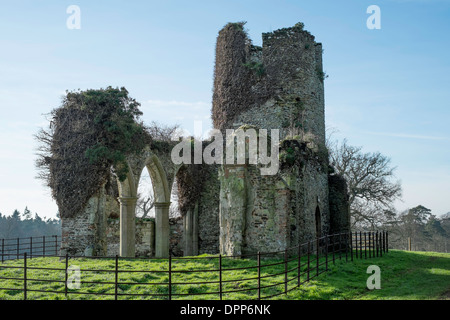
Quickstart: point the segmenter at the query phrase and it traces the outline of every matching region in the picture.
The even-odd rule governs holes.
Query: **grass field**
[[[306,260],[302,260],[302,272],[299,280],[297,271],[298,261],[295,257],[285,265],[282,259],[266,259],[262,261],[261,276],[261,298],[285,292],[284,271],[288,270],[288,293],[272,297],[276,299],[299,300],[371,299],[424,300],[450,299],[450,254],[427,252],[409,252],[392,250],[382,257],[367,259],[356,259],[346,262],[345,256],[333,263],[329,258],[328,271],[316,276],[315,262],[311,259],[310,281],[304,283],[297,288],[298,281],[303,282],[307,279]],[[90,299],[105,300],[114,299],[115,289],[115,259],[94,259],[78,258],[69,260],[69,265],[79,267],[81,284],[79,289],[68,289],[69,294],[65,297],[65,259],[47,257],[27,259],[27,300],[68,300]],[[168,260],[139,260],[119,259],[118,289],[118,299],[166,299],[169,292]],[[219,272],[206,272],[206,270],[219,270],[218,258],[213,256],[200,256],[199,260],[172,259],[171,289],[172,299],[219,299]],[[253,259],[222,259],[222,283],[223,299],[258,299],[257,285],[257,262]],[[22,260],[8,261],[0,265],[0,289],[0,300],[23,300],[24,277],[23,264]],[[381,289],[369,290],[366,285],[367,278],[371,275],[366,272],[369,265],[378,265],[381,271]],[[319,270],[324,271],[326,266],[322,264]],[[198,282],[216,282],[208,284],[202,284]],[[111,271],[104,273],[101,269]],[[320,263],[325,261],[322,256]],[[76,273],[70,273],[71,278]]]
[[[394,300],[429,300],[450,299],[450,254],[446,253],[426,252],[413,252],[392,250],[387,254],[381,257],[364,260],[356,260],[352,263],[341,262],[331,267],[329,272],[323,274],[318,278],[290,293],[284,298],[293,300],[304,299],[323,299],[327,300],[338,299],[348,299],[355,300],[359,299]],[[369,265],[376,265],[380,267],[381,275],[381,289],[368,290],[366,284],[367,278],[371,275],[366,273]]]

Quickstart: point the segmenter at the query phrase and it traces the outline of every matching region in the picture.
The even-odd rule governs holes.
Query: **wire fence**
[[[390,248],[393,249],[411,251],[426,251],[430,252],[431,251],[435,252],[448,253],[450,252],[450,240],[442,239],[443,240],[428,241],[418,240],[408,237],[407,238],[395,239],[395,241],[391,241]]]
[[[38,255],[36,249],[20,252],[20,242],[18,251],[13,253],[2,250],[2,254],[12,258],[0,265],[0,290],[14,296],[18,294],[24,299],[45,299],[54,294],[61,299],[82,295],[86,297],[90,295],[100,296],[104,299],[162,299],[167,300],[200,298],[212,300],[236,299],[236,294],[243,294],[245,299],[269,299],[289,292],[329,270],[329,266],[339,260],[352,261],[356,259],[379,257],[388,252],[388,232],[380,232],[349,232],[327,235],[281,251],[233,256],[216,255],[212,256],[182,257],[171,257],[167,259],[147,258],[97,257],[72,257],[68,255],[48,254],[50,246]],[[54,258],[51,263],[47,260],[31,259],[36,257]]]

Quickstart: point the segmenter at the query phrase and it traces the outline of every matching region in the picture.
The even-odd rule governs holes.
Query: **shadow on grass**
[[[448,299],[448,292],[450,292],[450,254],[430,252],[413,252],[392,250],[381,257],[356,259],[352,262],[343,260],[337,261],[335,265],[331,264],[328,272],[323,274],[318,278],[302,286],[284,298],[288,299],[317,300],[350,299],[381,299],[406,300]],[[380,267],[381,289],[368,290],[367,285],[367,280],[373,273],[367,273],[367,268],[371,265],[376,265]]]

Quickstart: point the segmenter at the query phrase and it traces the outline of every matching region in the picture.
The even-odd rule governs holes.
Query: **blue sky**
[[[366,1],[362,0],[332,1],[250,1],[246,0],[208,1],[42,1],[1,1],[0,18],[0,173],[0,213],[9,215],[16,208],[21,211],[26,207],[42,216],[55,217],[57,207],[46,188],[37,180],[34,165],[36,143],[32,136],[41,127],[46,125],[44,114],[58,106],[65,90],[125,86],[133,97],[141,102],[144,122],[157,121],[164,124],[178,124],[192,132],[194,120],[204,120],[204,131],[211,127],[210,117],[215,43],[218,31],[229,21],[244,21],[254,44],[261,45],[261,33],[292,26],[300,20],[324,47],[324,69],[329,76],[325,81],[326,125],[338,131],[333,138],[347,138],[350,144],[360,146],[367,152],[378,151],[390,157],[403,187],[403,201],[396,204],[399,210],[421,204],[431,209],[436,216],[450,211],[450,61],[450,1],[416,0]],[[366,27],[367,7],[374,4],[381,8],[381,30],[370,30]],[[81,30],[71,30],[66,27],[68,5],[78,5],[81,10]]]

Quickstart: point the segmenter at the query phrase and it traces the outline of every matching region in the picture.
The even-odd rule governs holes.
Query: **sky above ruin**
[[[211,108],[215,43],[218,31],[228,22],[247,21],[246,28],[255,45],[261,45],[261,33],[292,26],[300,20],[324,47],[324,70],[329,76],[325,81],[326,124],[335,139],[347,138],[349,144],[363,147],[364,152],[379,152],[390,157],[403,188],[403,202],[397,202],[399,211],[422,204],[438,216],[450,211],[450,62],[448,58],[450,50],[450,0],[335,1],[250,1],[246,0],[208,1],[43,1],[2,1],[0,9],[0,156],[0,213],[10,215],[15,208],[22,212],[26,205],[34,213],[51,218],[56,217],[57,207],[48,190],[35,177],[37,172],[34,166],[36,145],[32,135],[48,124],[45,115],[58,106],[66,90],[123,86],[142,104],[143,120],[148,123],[154,121],[169,125],[176,124],[193,133],[194,121],[202,120],[204,132],[211,128],[210,112]],[[380,7],[381,29],[368,29],[366,22],[370,15],[366,9],[374,4]],[[80,7],[80,29],[69,29],[66,22],[71,15],[65,11],[71,4]]]

